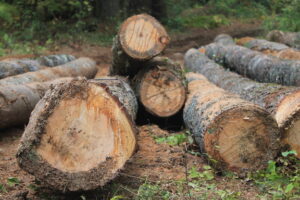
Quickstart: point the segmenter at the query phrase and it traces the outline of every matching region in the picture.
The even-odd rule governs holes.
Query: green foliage
[[[207,165],[206,165],[203,167],[204,171],[202,172],[197,171],[197,168],[196,167],[192,167],[188,172],[189,176],[187,176],[191,179],[200,178],[204,180],[213,180],[215,178],[214,173],[211,167]]]
[[[18,178],[14,177],[9,177],[7,180],[7,185],[11,186],[12,187],[16,185],[19,185],[20,184],[20,180]]]
[[[273,4],[272,15],[265,18],[264,25],[265,28],[269,30],[276,29],[278,29],[286,31],[300,31],[300,5],[299,0],[272,0]]]
[[[161,189],[161,187],[157,184],[150,184],[146,182],[139,187],[138,192],[136,198],[138,200],[152,200],[159,199],[166,200],[170,199],[171,195],[171,193],[167,191]]]
[[[19,15],[17,8],[13,6],[2,2],[0,2],[0,25],[3,27],[5,27],[12,24],[14,20],[18,18],[18,13]]]
[[[184,133],[180,133],[182,134],[175,134],[165,137],[159,137],[155,138],[155,140],[158,144],[165,143],[169,144],[170,145],[179,145],[185,142],[188,142],[188,136]]]
[[[2,184],[0,184],[0,193],[6,193],[7,191],[4,185]]]
[[[271,195],[273,199],[289,199],[291,198],[296,199],[300,199],[300,160],[295,157],[295,151],[282,152],[282,157],[280,157],[275,161],[269,161],[267,169],[259,171],[256,173],[252,174],[250,178],[264,191]]]

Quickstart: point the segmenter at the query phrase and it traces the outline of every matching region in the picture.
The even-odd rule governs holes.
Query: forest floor
[[[167,142],[170,134],[174,135],[186,134],[185,130],[175,132],[164,130],[156,125],[147,124],[139,126],[138,145],[139,147],[137,152],[126,165],[117,178],[103,188],[95,191],[81,193],[61,194],[44,187],[30,175],[20,169],[17,164],[15,156],[22,133],[24,128],[12,128],[0,132],[0,199],[7,200],[11,199],[16,200],[21,200],[30,199],[35,200],[46,199],[71,200],[122,199],[267,199],[266,191],[263,191],[252,182],[247,179],[238,178],[230,173],[220,174],[213,171],[199,155],[197,147],[185,140],[181,142]],[[235,37],[250,36],[255,36],[261,33],[260,24],[256,22],[246,24],[237,22],[230,25],[210,30],[202,29],[196,29],[183,33],[177,33],[172,36],[172,42],[164,54],[181,62],[185,51],[192,47],[198,47],[211,42],[215,36],[221,33],[227,33]],[[87,56],[96,60],[99,66],[101,76],[107,74],[111,57],[110,47],[102,47],[95,45],[86,44],[78,45],[60,46],[57,51],[52,51],[48,53],[61,53],[72,54],[76,56]]]

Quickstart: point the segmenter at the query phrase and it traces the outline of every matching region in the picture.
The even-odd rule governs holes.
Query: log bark
[[[248,171],[252,171],[266,167],[269,160],[272,160],[278,152],[278,146],[279,130],[275,121],[266,110],[254,104],[244,100],[233,94],[225,91],[211,83],[202,75],[194,73],[187,73],[189,95],[185,106],[183,116],[185,124],[191,131],[194,136],[196,141],[200,148],[201,152],[206,154],[211,160],[216,160],[215,167],[222,169],[228,169],[242,174]]]
[[[166,31],[162,25],[154,18],[149,15],[143,14],[135,15],[127,19],[121,26],[118,34],[115,38],[113,44],[112,50],[113,54],[113,60],[111,70],[111,74],[113,75],[134,76],[142,65],[141,61],[149,60],[155,56],[161,53],[166,47],[170,40],[168,35]]]
[[[47,90],[53,85],[64,82],[70,81],[73,78],[61,78],[53,81],[45,82],[36,82],[27,84],[15,85],[0,85],[0,129],[16,126],[23,125],[27,123],[29,119],[31,112],[34,108],[37,103],[44,95]]]
[[[274,30],[268,33],[266,39],[272,41],[282,43],[294,48],[299,49],[300,49],[300,32],[283,32],[278,30]]]
[[[17,85],[18,84],[24,84],[34,82],[41,82],[48,81],[63,77],[72,77],[81,76],[89,78],[93,78],[97,72],[97,68],[96,63],[95,61],[89,58],[82,57],[82,58],[77,59],[67,63],[66,64],[51,68],[48,68],[41,70],[33,72],[29,72],[22,74],[5,78],[0,80],[0,85],[13,84]]]
[[[298,60],[300,60],[300,51],[296,50],[285,45],[280,43],[272,42],[265,40],[261,39],[257,39],[249,37],[240,38],[237,42],[238,45],[244,46],[250,49],[254,50],[259,51],[265,54],[270,55],[277,57],[281,59]]]
[[[202,74],[208,78],[212,82],[218,86],[228,91],[239,95],[244,99],[259,105],[266,109],[270,112],[277,122],[282,134],[281,138],[284,145],[286,144],[298,152],[298,156],[300,159],[300,139],[299,135],[300,117],[300,88],[296,87],[289,87],[275,84],[265,83],[259,83],[226,70],[221,66],[206,57],[206,56],[195,49],[190,49],[185,56],[185,65],[188,70]]]
[[[137,103],[133,92],[127,83],[121,79],[112,77],[106,77],[102,79],[86,80],[76,80],[58,85],[53,89],[48,91],[42,99],[37,105],[32,113],[29,123],[24,132],[17,154],[17,160],[20,167],[24,170],[33,175],[44,184],[54,189],[66,192],[70,191],[89,190],[97,188],[104,185],[115,177],[134,152],[136,147],[136,128],[134,122],[137,109]]]
[[[257,81],[261,82],[276,83],[284,85],[289,85],[300,86],[300,62],[288,60],[284,60],[255,51],[248,49],[248,48],[236,45],[223,45],[220,43],[214,43],[204,46],[205,50],[205,54],[210,58],[230,69]]]
[[[11,76],[28,72],[35,71],[43,69],[47,67],[53,67],[59,65],[64,64],[75,59],[76,58],[70,55],[50,55],[48,56],[44,56],[39,58],[35,60],[31,59],[21,59],[9,58],[5,59],[0,62],[0,79],[10,76]]]
[[[134,89],[137,97],[146,110],[153,115],[159,117],[169,117],[174,115],[179,112],[182,108],[184,104],[186,97],[186,88],[185,79],[183,75],[183,71],[180,65],[165,57],[156,57],[145,64],[143,69],[133,78],[132,83]]]

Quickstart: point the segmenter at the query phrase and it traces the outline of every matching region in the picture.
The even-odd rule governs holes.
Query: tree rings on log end
[[[53,188],[62,191],[68,191],[89,190],[102,186],[115,177],[120,169],[124,166],[125,162],[129,159],[135,150],[136,144],[136,130],[132,119],[118,100],[107,87],[103,83],[99,84],[84,80],[73,80],[75,81],[58,85],[52,90],[48,91],[44,97],[37,105],[33,112],[28,126],[26,127],[17,156],[18,162],[20,167]]]
[[[205,152],[214,159],[218,160],[217,167],[224,168],[224,164],[229,169],[240,173],[248,170],[252,171],[266,167],[269,160],[273,159],[277,153],[279,148],[278,143],[278,131],[275,121],[264,111],[254,107],[237,107],[226,111],[219,115],[208,127],[204,135]]]
[[[140,83],[139,90],[140,100],[146,109],[146,110],[155,115],[161,117],[167,117],[171,116],[175,114],[183,107],[186,97],[186,89],[182,79],[170,70],[164,70],[156,66],[148,71],[143,78]]]
[[[143,60],[150,59],[163,51],[168,43],[169,43],[170,39],[165,29],[156,19],[149,15],[145,14],[141,14],[139,15],[135,15],[127,19],[121,26],[119,33],[119,38],[122,48],[128,55],[134,59],[139,59]]]

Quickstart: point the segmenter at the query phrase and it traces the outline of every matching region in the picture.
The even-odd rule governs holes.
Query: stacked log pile
[[[265,40],[261,39],[257,39],[249,37],[245,37],[238,40],[237,39],[237,44],[240,45],[244,46],[253,50],[259,51],[265,54],[274,56],[283,59],[296,60],[300,60],[300,51],[297,50],[280,43],[272,42]]]
[[[300,86],[300,61],[284,60],[255,51],[248,49],[248,48],[232,44],[230,45],[223,45],[223,42],[216,42],[205,46],[205,53],[208,57],[225,66],[243,75],[247,76],[252,79],[262,82],[276,83],[284,85],[289,85]]]
[[[282,137],[283,144],[288,144],[291,148],[297,151],[299,157],[300,153],[299,126],[300,122],[299,118],[300,114],[300,88],[296,87],[290,87],[267,83],[259,83],[224,69],[224,68],[208,58],[197,50],[195,49],[190,49],[185,56],[185,65],[188,70],[202,74],[215,84],[220,87],[231,92],[239,95],[245,99],[261,106],[268,110],[276,120],[283,134]]]
[[[285,32],[277,30],[274,30],[268,33],[266,39],[272,41],[282,43],[294,48],[299,49],[300,49],[300,33],[298,32]]]
[[[22,138],[17,155],[19,166],[45,184],[62,192],[89,190],[103,186],[116,177],[127,161],[134,153],[137,145],[135,120],[138,108],[142,108],[157,119],[164,120],[183,112],[183,121],[193,134],[201,152],[211,159],[218,161],[213,165],[220,169],[229,169],[238,173],[256,170],[266,167],[269,160],[274,159],[280,148],[280,133],[284,132],[282,140],[300,153],[300,142],[297,138],[297,131],[300,126],[300,90],[296,87],[290,87],[256,82],[227,71],[200,52],[204,52],[210,57],[223,63],[228,67],[261,81],[275,82],[290,85],[300,85],[300,62],[285,61],[236,45],[232,38],[225,34],[218,36],[213,43],[199,50],[193,49],[186,53],[185,62],[187,69],[197,73],[185,74],[181,65],[161,55],[171,39],[164,28],[155,18],[145,14],[131,16],[121,25],[112,47],[113,58],[109,76],[95,75],[97,70],[96,62],[88,58],[80,58],[55,67],[42,69],[35,72],[30,72],[5,78],[0,80],[0,118],[11,115],[0,123],[0,128],[25,123],[31,111],[36,104]],[[50,61],[44,58],[38,61],[43,65],[51,66],[60,63],[51,56]],[[24,116],[17,119],[17,113],[23,112]],[[87,78],[77,78],[82,75]],[[61,78],[70,76],[75,78]]]

